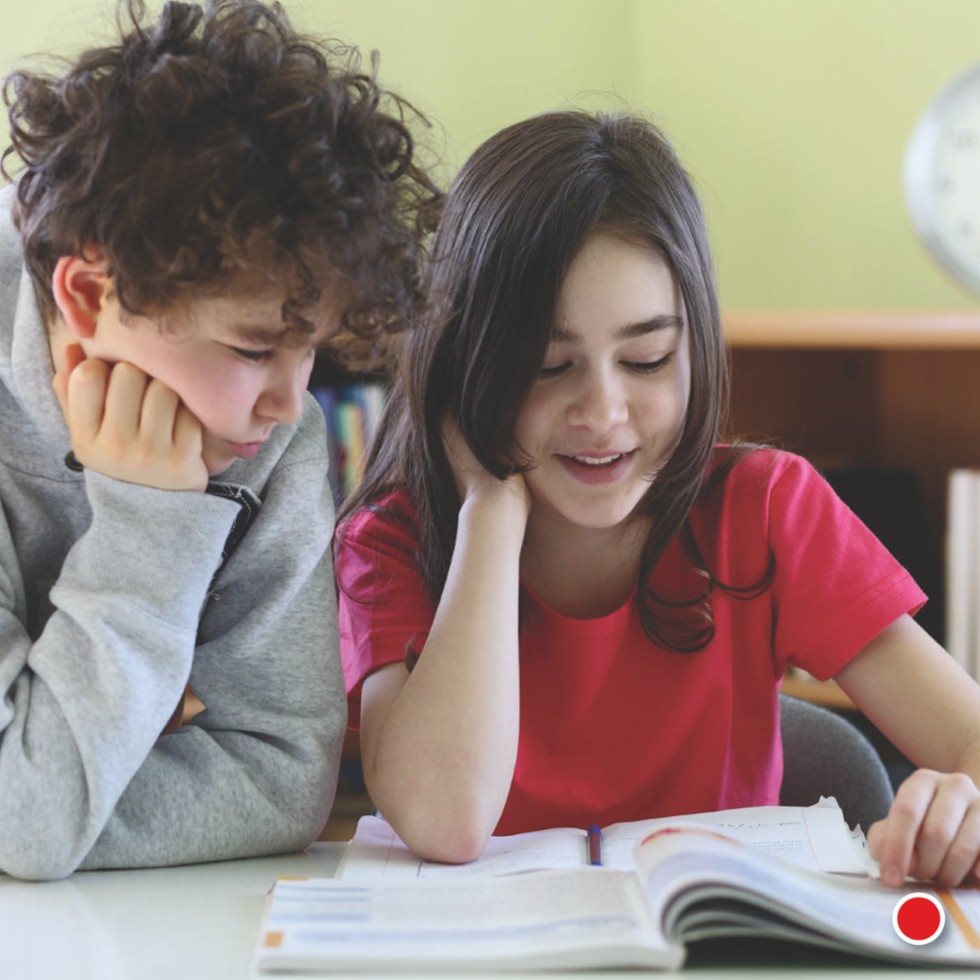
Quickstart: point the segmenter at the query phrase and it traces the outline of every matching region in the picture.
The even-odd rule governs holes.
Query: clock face
[[[955,78],[939,95],[923,115],[908,145],[905,162],[905,186],[906,202],[916,233],[945,270],[973,291],[980,292],[980,66],[975,66]]]

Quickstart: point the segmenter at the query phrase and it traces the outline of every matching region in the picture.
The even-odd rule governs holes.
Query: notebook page
[[[498,875],[541,869],[581,868],[587,861],[587,843],[584,831],[572,828],[557,828],[509,836],[491,837],[484,853],[477,861],[463,865],[447,865],[420,859],[405,845],[386,821],[376,816],[365,816],[359,820],[356,832],[338,874],[345,879],[372,880],[412,880],[458,878],[473,875]]]

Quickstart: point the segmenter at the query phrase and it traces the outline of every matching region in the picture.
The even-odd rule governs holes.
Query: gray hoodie
[[[23,878],[59,878],[81,868],[133,867],[196,862],[299,849],[315,838],[328,816],[334,792],[347,708],[339,666],[330,548],[333,519],[323,418],[312,397],[299,424],[277,427],[254,460],[237,460],[220,478],[224,486],[247,488],[226,498],[209,493],[161,491],[66,467],[70,437],[52,388],[52,369],[46,334],[9,214],[11,191],[0,193],[0,816],[0,870]],[[188,681],[207,709],[173,734],[160,735]],[[243,537],[225,562],[221,555],[242,527],[242,506],[260,502]]]

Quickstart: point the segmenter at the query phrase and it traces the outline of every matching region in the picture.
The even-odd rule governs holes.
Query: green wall
[[[952,76],[980,58],[980,3],[975,0],[641,0],[635,4],[637,48],[644,50],[636,101],[657,110],[697,178],[707,210],[719,269],[723,300],[727,306],[970,308],[978,301],[945,278],[915,239],[904,211],[901,170],[905,145],[919,114]]]
[[[975,308],[977,300],[946,279],[914,239],[902,203],[901,170],[904,146],[918,115],[951,76],[980,58],[980,0],[414,0],[286,0],[297,25],[381,50],[381,79],[416,102],[439,124],[427,137],[448,176],[475,145],[504,124],[556,105],[634,106],[656,118],[673,138],[701,190],[715,247],[723,304],[729,307]],[[0,67],[11,68],[22,54],[40,50],[70,51],[104,37],[113,20],[110,0],[30,0],[7,10],[0,45]]]

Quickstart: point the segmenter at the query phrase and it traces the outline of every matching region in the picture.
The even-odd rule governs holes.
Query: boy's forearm
[[[526,519],[506,499],[486,506],[476,501],[463,506],[450,571],[424,651],[381,726],[370,762],[369,788],[376,804],[411,846],[446,860],[465,860],[495,827],[510,788],[517,751],[519,710],[518,633],[519,560]],[[432,854],[432,848],[446,848],[446,853]]]
[[[195,609],[203,600],[212,569],[202,569],[199,555],[187,555],[188,538],[212,542],[201,550],[216,564],[235,509],[228,502],[197,497],[191,507],[151,490],[95,479],[92,524],[69,554],[50,596],[55,610],[34,642],[10,608],[0,612],[0,640],[8,666],[23,665],[5,678],[0,718],[0,869],[25,878],[54,878],[70,873],[90,848],[126,786],[150,750],[185,685],[195,650],[196,615],[186,620],[174,612],[180,594]],[[143,548],[119,547],[129,525],[128,506],[142,507],[141,541],[153,552],[170,556],[158,563],[148,562]]]
[[[85,868],[144,866],[223,859],[298,850],[316,839],[328,817],[333,800],[346,721],[346,699],[340,670],[330,546],[333,519],[324,469],[317,460],[292,465],[266,488],[262,511],[216,585],[217,595],[202,618],[191,683],[207,709],[179,731],[160,739],[126,789],[100,837],[81,866]]]
[[[104,830],[80,865],[82,869],[120,868],[203,862],[301,850],[315,840],[326,822],[334,799],[347,711],[341,687],[334,687],[329,698],[320,703],[317,717],[287,722],[247,711],[228,718],[229,729],[207,727],[198,720],[158,742],[121,797]]]

